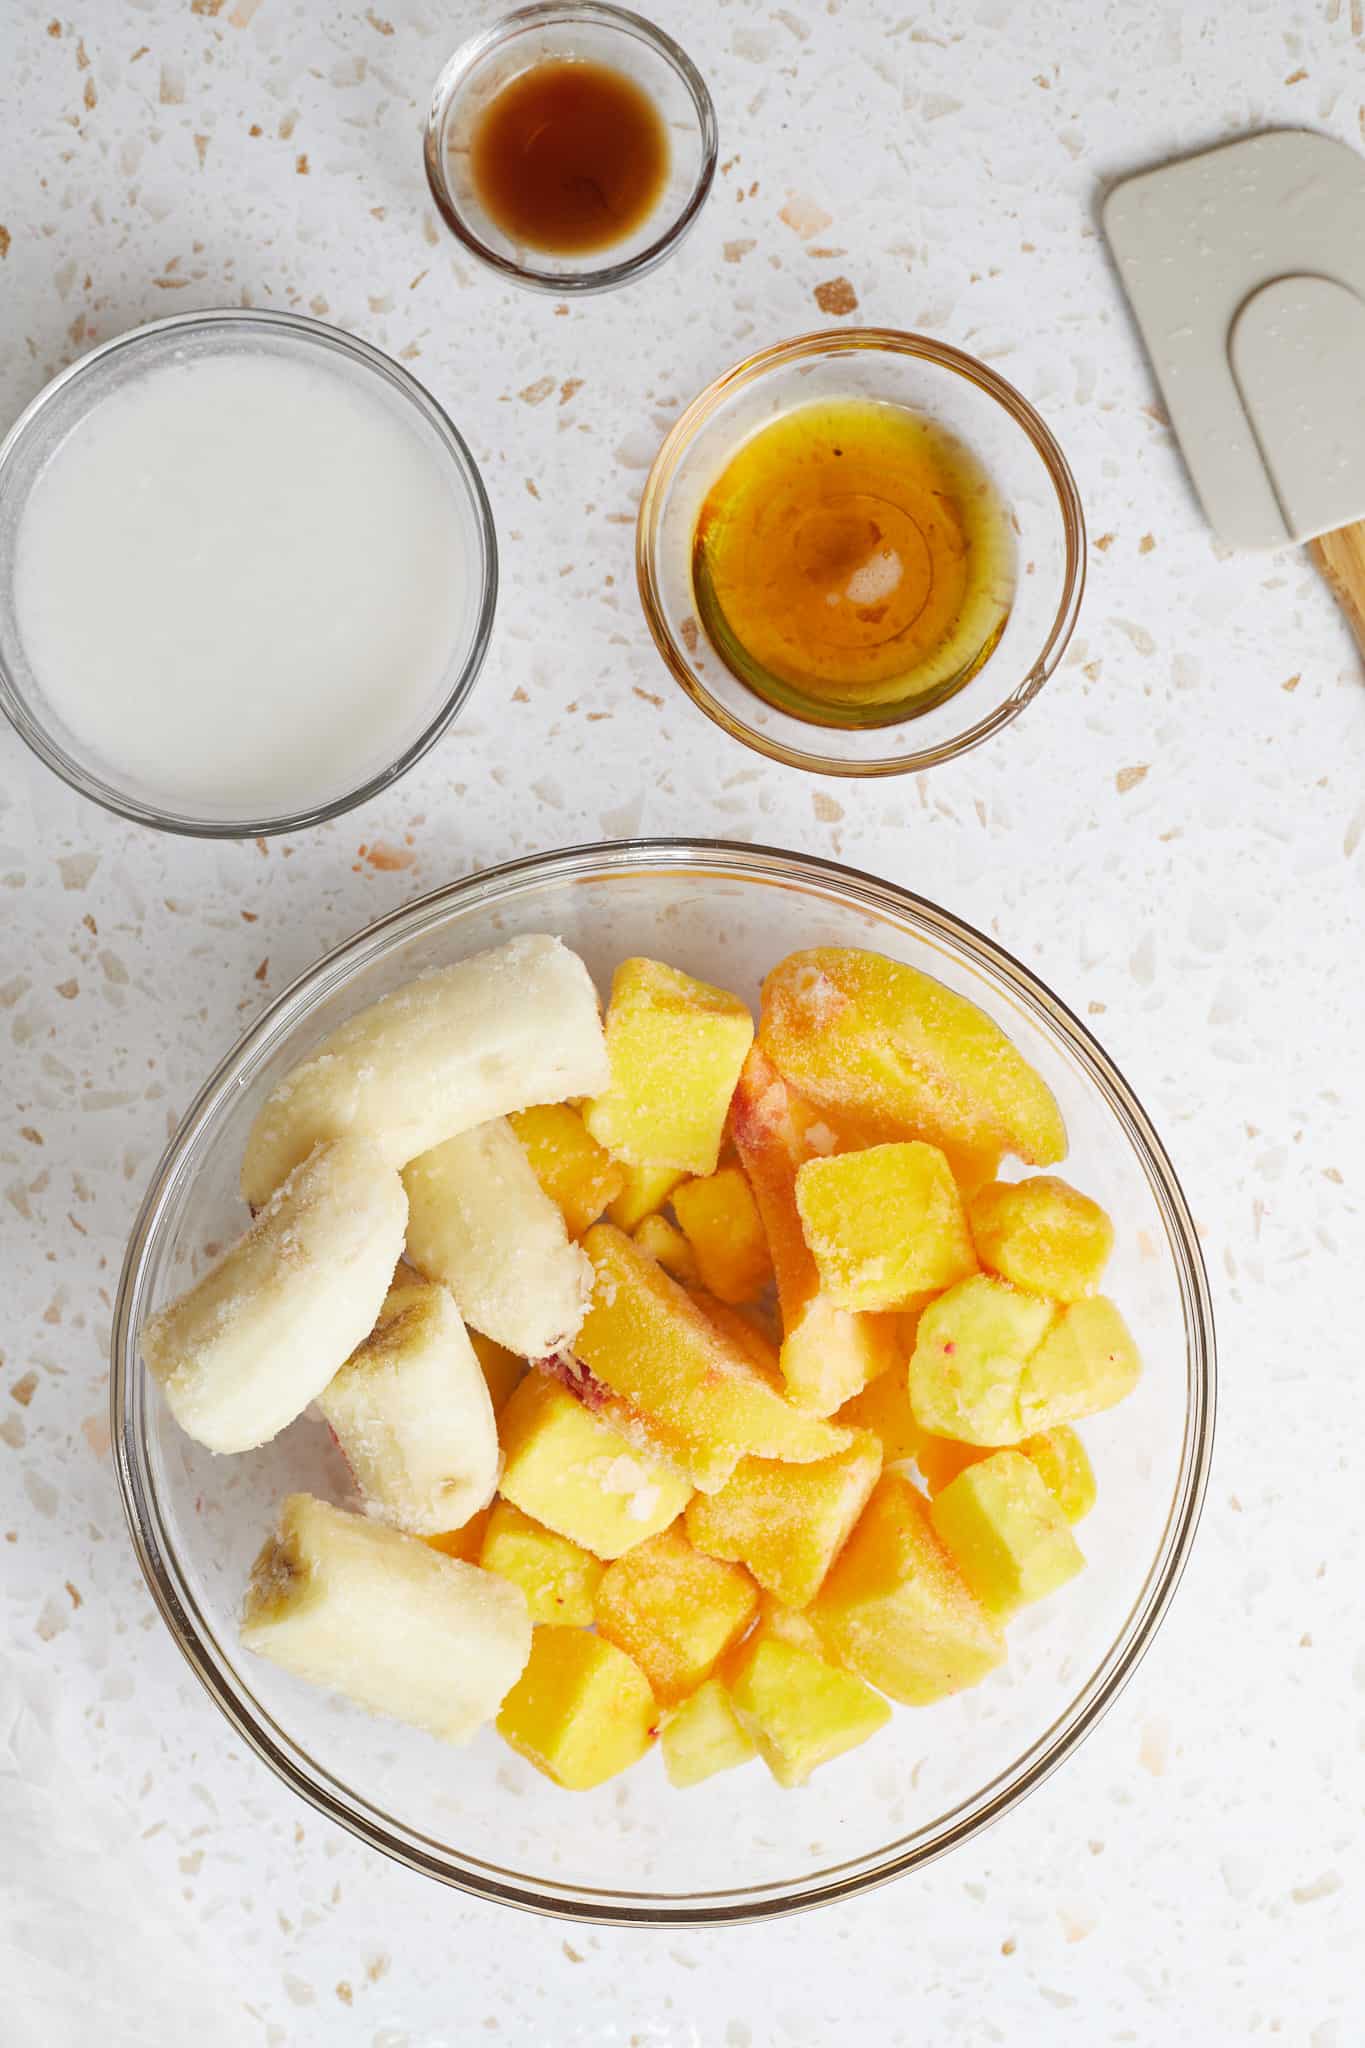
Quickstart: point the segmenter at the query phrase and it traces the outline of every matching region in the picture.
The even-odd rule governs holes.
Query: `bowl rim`
[[[1202,1508],[1212,1452],[1216,1398],[1216,1351],[1211,1296],[1195,1223],[1166,1150],[1119,1070],[1076,1016],[1033,973],[993,940],[922,896],[862,871],[807,854],[735,841],[673,837],[596,842],[518,858],[441,886],[345,939],[297,977],[244,1032],[192,1100],[153,1175],[133,1225],[119,1281],[111,1334],[110,1423],[117,1483],[135,1554],[159,1612],[194,1673],[247,1745],[316,1810],[403,1865],[470,1894],[554,1918],[602,1924],[668,1927],[729,1925],[778,1917],[855,1896],[932,1862],[1008,1812],[1052,1773],[1092,1731],[1132,1675],[1163,1619],[1188,1560]],[[305,1757],[217,1660],[192,1619],[197,1609],[155,1507],[138,1444],[148,1377],[135,1349],[147,1269],[163,1212],[177,1188],[204,1122],[244,1081],[276,1035],[396,941],[444,921],[450,909],[509,898],[545,880],[581,881],[652,871],[824,890],[839,901],[936,936],[1000,979],[1031,1016],[1060,1037],[1117,1116],[1146,1170],[1166,1226],[1185,1321],[1187,1398],[1179,1473],[1157,1553],[1112,1645],[1060,1715],[998,1776],[970,1796],[923,1840],[913,1833],[791,1883],[738,1886],[724,1892],[651,1894],[572,1885],[555,1888],[443,1846],[399,1824]]]
[[[635,558],[637,586],[647,625],[666,667],[693,703],[731,738],[781,764],[819,775],[866,778],[917,772],[960,756],[1009,724],[1035,697],[1060,663],[1078,618],[1086,581],[1086,524],[1079,489],[1058,441],[1035,407],[1007,380],[970,353],[917,331],[865,326],[811,330],[753,352],[719,375],[694,397],[667,433],[648,473],[637,513]],[[658,575],[664,511],[675,472],[698,434],[729,395],[774,371],[819,356],[863,353],[911,355],[960,376],[998,403],[1029,439],[1043,463],[1055,493],[1065,535],[1066,561],[1057,608],[1043,643],[1024,676],[1004,700],[947,740],[865,760],[853,760],[781,739],[738,714],[703,682],[671,629]],[[881,730],[914,732],[914,720]]]
[[[653,271],[671,255],[696,221],[709,196],[718,163],[719,133],[713,98],[701,72],[681,46],[657,24],[632,11],[601,0],[540,0],[509,12],[458,47],[437,77],[424,129],[423,162],[431,196],[447,227],[473,256],[522,288],[561,296],[584,295],[618,288]],[[685,203],[658,235],[634,256],[573,271],[517,261],[500,253],[475,232],[461,209],[446,177],[442,136],[450,109],[480,63],[503,43],[537,25],[583,23],[613,29],[649,46],[679,77],[691,99],[701,146],[701,164]]]
[[[347,792],[299,811],[266,819],[213,820],[143,802],[68,754],[39,718],[0,654],[0,710],[35,755],[79,794],[131,822],[173,835],[214,840],[275,836],[323,824],[380,795],[410,769],[440,739],[466,705],[482,669],[492,632],[499,582],[497,538],[489,498],[469,447],[443,407],[409,370],[363,338],[315,318],[282,310],[223,306],[171,315],[127,330],[92,348],[49,380],[22,411],[0,443],[0,493],[4,488],[7,469],[32,426],[96,366],[126,351],[140,353],[175,332],[267,328],[343,357],[364,371],[378,374],[423,420],[455,472],[473,514],[477,547],[477,607],[468,655],[434,715],[396,759]]]

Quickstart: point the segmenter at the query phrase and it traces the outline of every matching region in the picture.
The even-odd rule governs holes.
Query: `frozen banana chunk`
[[[388,1164],[401,1167],[451,1136],[515,1109],[593,1093],[607,1085],[609,1070],[596,991],[582,961],[553,936],[532,933],[448,967],[421,976],[349,1018],[279,1083],[261,1109],[248,1138],[241,1176],[243,1197],[256,1208],[317,1141],[351,1133],[370,1138]]]
[[[490,1501],[497,1483],[499,1451],[493,1407],[485,1376],[451,1296],[444,1287],[406,1276],[392,1288],[375,1327],[319,1396],[318,1407],[334,1433],[372,1514],[416,1535],[436,1534],[461,1526]]]
[[[584,1317],[592,1276],[586,1256],[569,1238],[562,1212],[545,1192],[508,1121],[501,1117],[450,1139],[409,1163],[402,1175],[409,1202],[407,1257],[424,1275],[449,1287],[462,1316],[472,1327],[523,1358],[540,1358],[555,1354],[574,1338]]]
[[[339,1691],[373,1713],[392,1716],[452,1743],[463,1743],[493,1716],[527,1663],[532,1631],[524,1593],[502,1577],[447,1556],[415,1538],[301,1493],[283,1503],[277,1532],[267,1541],[253,1569],[243,1611],[241,1635],[245,1647],[310,1682]]]
[[[349,1139],[317,1146],[272,1195],[245,1234],[188,1292],[153,1316],[141,1332],[141,1353],[182,1429],[213,1452],[242,1452],[271,1440],[316,1398],[375,1324],[402,1248],[408,1206],[400,1176],[365,1142]]]

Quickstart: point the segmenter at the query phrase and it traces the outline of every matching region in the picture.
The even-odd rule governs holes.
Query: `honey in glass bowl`
[[[815,724],[873,728],[912,717],[956,693],[989,658],[1008,620],[1015,581],[1013,534],[1008,510],[981,463],[962,441],[927,416],[900,405],[862,398],[831,398],[799,405],[765,424],[742,443],[704,499],[693,537],[693,583],[699,616],[716,651],[737,677],[760,696],[790,714]]]

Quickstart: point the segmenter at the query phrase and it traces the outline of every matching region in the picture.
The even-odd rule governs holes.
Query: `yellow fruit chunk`
[[[881,1442],[884,1465],[896,1464],[915,1457],[923,1435],[912,1415],[905,1373],[892,1371],[879,1377],[838,1411],[834,1419],[842,1426],[874,1433]]]
[[[1093,1508],[1097,1495],[1096,1481],[1086,1450],[1077,1433],[1066,1424],[1026,1438],[1018,1448],[1035,1465],[1068,1521],[1073,1524],[1083,1519]]]
[[[696,1286],[701,1278],[693,1248],[680,1230],[664,1216],[654,1213],[643,1220],[634,1233],[634,1242],[680,1283],[687,1286]]]
[[[992,1454],[989,1449],[945,1437],[922,1434],[915,1458],[930,1496],[939,1492],[969,1466]]]
[[[508,1119],[543,1190],[559,1207],[571,1237],[580,1236],[623,1191],[626,1172],[589,1133],[579,1112],[565,1104],[537,1106],[510,1114]]]
[[[1058,1177],[1043,1175],[1014,1183],[992,1182],[973,1196],[967,1213],[980,1264],[1021,1288],[1061,1301],[1077,1300],[1095,1291],[1113,1246],[1113,1225],[1102,1207]]]
[[[708,1177],[691,1180],[678,1187],[673,1196],[673,1210],[693,1250],[702,1286],[724,1303],[736,1304],[752,1300],[769,1284],[774,1274],[765,1232],[752,1191],[740,1167],[727,1165]]]
[[[855,1315],[836,1306],[822,1290],[818,1268],[805,1238],[796,1201],[797,1172],[806,1161],[837,1142],[836,1136],[792,1090],[756,1047],[745,1062],[731,1108],[731,1130],[762,1219],[775,1272],[783,1329],[781,1368],[791,1400],[817,1414],[828,1415],[904,1356],[897,1318]]]
[[[718,1678],[709,1679],[678,1707],[663,1725],[660,1739],[665,1769],[673,1787],[687,1789],[724,1770],[740,1765],[755,1755],[755,1746],[737,1719],[724,1686]]]
[[[825,1657],[823,1640],[806,1612],[788,1608],[765,1592],[761,1600],[759,1617],[755,1632],[789,1643],[814,1655]]]
[[[888,1703],[857,1677],[786,1641],[759,1632],[742,1648],[728,1682],[732,1707],[776,1780],[786,1788],[804,1784],[816,1768],[865,1741],[891,1718]]]
[[[483,1508],[457,1529],[424,1538],[431,1548],[467,1563],[478,1565],[485,1531],[492,1511],[491,1506]]]
[[[778,1391],[783,1391],[778,1349],[762,1326],[759,1314],[724,1303],[702,1292],[694,1292],[693,1299],[715,1326],[735,1343]]]
[[[1031,1164],[1046,1165],[1065,1157],[1068,1142],[1060,1110],[1048,1087],[999,1027],[971,1001],[915,969],[871,951],[826,947],[791,954],[764,982],[759,1043],[785,1077],[818,1107],[859,1117],[884,1139],[914,1136],[950,1148],[1009,1150]]]
[[[589,1790],[634,1764],[649,1749],[659,1713],[645,1676],[620,1649],[600,1636],[578,1628],[542,1625],[534,1628],[529,1662],[505,1699],[495,1724],[506,1741],[554,1782],[569,1790]]]
[[[933,1498],[929,1513],[936,1533],[984,1610],[1001,1621],[1021,1607],[1054,1591],[1083,1568],[1084,1561],[1065,1516],[1035,1464],[1019,1451],[1004,1449],[970,1466]]]
[[[889,1696],[909,1705],[924,1705],[975,1684],[1002,1661],[1006,1652],[999,1630],[973,1596],[929,1524],[929,1504],[908,1479],[894,1472],[883,1476],[809,1613],[829,1655]]]
[[[500,1421],[504,1463],[500,1492],[527,1515],[603,1559],[614,1559],[674,1521],[692,1491],[688,1483],[667,1465],[645,1456],[557,1381],[531,1371],[510,1399]]]
[[[909,1372],[909,1393],[915,1420],[926,1432],[984,1446],[1015,1445],[1030,1426],[1021,1417],[1020,1390],[1025,1367],[1056,1314],[1052,1305],[988,1275],[975,1275],[945,1292],[921,1314]],[[1054,1419],[1050,1414],[1040,1417],[1041,1427]]]
[[[468,1333],[472,1347],[479,1361],[489,1393],[495,1416],[500,1415],[512,1393],[525,1375],[527,1368],[525,1360],[481,1333],[470,1329]]]
[[[1047,1430],[1059,1423],[1079,1419],[1114,1405],[1134,1389],[1142,1371],[1138,1350],[1117,1308],[1107,1297],[1095,1296],[1066,1306],[1024,1366],[1019,1387],[1020,1435]]]
[[[934,1146],[912,1141],[877,1145],[861,1151],[804,1161],[797,1172],[795,1194],[804,1234],[814,1258],[825,1294],[837,1308],[858,1311],[908,1310],[978,1270],[959,1190],[943,1152]]]
[[[532,1622],[555,1622],[570,1626],[589,1626],[593,1621],[593,1599],[605,1566],[578,1544],[532,1519],[506,1499],[499,1499],[490,1512],[478,1563],[523,1588]]]
[[[814,1596],[862,1510],[880,1473],[882,1461],[880,1440],[861,1432],[846,1449],[828,1458],[802,1465],[743,1458],[719,1494],[694,1496],[684,1514],[689,1538],[701,1551],[746,1565],[756,1581],[788,1608],[802,1609]]]
[[[604,1027],[611,1079],[608,1089],[587,1103],[584,1119],[590,1134],[616,1157],[637,1166],[671,1166],[689,1174],[708,1175],[715,1170],[731,1094],[755,1030],[748,1008],[731,994],[654,960],[636,958],[624,961],[615,971]]]
[[[600,1414],[686,1474],[695,1486],[712,1493],[724,1484],[741,1456],[752,1455],[804,1462],[844,1448],[847,1433],[792,1408],[734,1340],[727,1336],[661,1267],[614,1227],[599,1223],[582,1242],[594,1272],[589,1308],[574,1344],[574,1354],[603,1391]]]
[[[645,1165],[637,1167],[618,1161],[624,1178],[621,1192],[609,1203],[607,1213],[611,1222],[627,1233],[632,1233],[645,1218],[661,1209],[686,1175],[676,1168]]]
[[[709,1676],[727,1649],[745,1632],[758,1607],[758,1591],[747,1575],[735,1566],[698,1552],[679,1528],[671,1528],[613,1563],[604,1574],[594,1599],[597,1631],[626,1652],[646,1675],[658,1701],[669,1706],[696,1689]]]

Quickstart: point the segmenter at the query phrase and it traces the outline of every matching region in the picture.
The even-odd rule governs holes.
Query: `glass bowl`
[[[120,335],[82,357],[43,388],[0,445],[0,708],[34,752],[77,791],[134,822],[173,832],[208,838],[243,838],[304,829],[371,799],[400,777],[440,738],[462,710],[478,678],[491,632],[497,593],[497,545],[490,507],[476,465],[456,427],[422,385],[396,362],[358,337],[313,319],[284,312],[226,308],[169,317]],[[374,770],[357,786],[312,789],[306,802],[266,815],[243,815],[233,806],[182,808],[177,799],[118,775],[69,730],[45,696],[20,639],[14,596],[15,546],[19,517],[28,493],[51,455],[108,395],[164,364],[228,353],[267,354],[321,366],[378,396],[402,430],[425,441],[446,473],[470,577],[466,616],[429,702],[377,744]]]
[[[739,1922],[839,1899],[919,1866],[969,1837],[1039,1785],[1096,1722],[1134,1669],[1168,1605],[1193,1539],[1211,1448],[1215,1389],[1212,1314],[1195,1228],[1171,1166],[1140,1105],[1094,1040],[1045,987],[989,939],[905,890],[806,856],[722,842],[614,842],[523,859],[448,886],[393,914],[326,956],[264,1013],[206,1083],[160,1164],[135,1224],[118,1291],[112,1345],[112,1426],[120,1485],[138,1557],[163,1616],[191,1665],[242,1738],[314,1807],[414,1869],[488,1898],[565,1917],[654,1925]],[[1011,1626],[1009,1663],[977,1688],[925,1710],[900,1709],[867,1746],[824,1767],[800,1793],[780,1790],[757,1762],[684,1793],[670,1788],[658,1753],[591,1794],[556,1789],[485,1728],[468,1749],[448,1748],[306,1686],[240,1649],[236,1618],[250,1567],[284,1493],[301,1488],[344,1499],[346,1476],[323,1423],[306,1415],[260,1452],[215,1459],[178,1431],[138,1358],[138,1329],[246,1219],[236,1182],[246,1134],[261,1101],[286,1070],[346,1016],[417,974],[531,930],[563,934],[605,987],[619,958],[648,951],[756,999],[761,974],[789,950],[825,942],[872,947],[931,971],[1004,1024],[1054,1090],[1069,1124],[1075,1180],[1106,1203],[1118,1228],[1110,1282],[1145,1356],[1145,1377],[1121,1409],[1082,1425],[1098,1478],[1098,1504],[1080,1531],[1089,1569]]]
[[[424,162],[432,196],[447,225],[472,254],[524,287],[564,295],[613,289],[645,275],[668,257],[695,222],[709,194],[716,167],[718,139],[714,105],[703,78],[685,52],[656,25],[627,10],[586,0],[550,1],[514,11],[457,50],[437,81],[425,131]],[[549,59],[599,63],[625,75],[654,103],[668,133],[669,163],[663,188],[647,216],[617,243],[575,255],[549,254],[518,243],[502,230],[482,204],[471,174],[471,140],[490,101],[522,72]]]
[[[809,333],[762,350],[736,365],[695,398],[666,436],[646,482],[637,521],[636,574],[647,623],[666,664],[691,699],[731,737],[783,764],[826,775],[881,776],[923,769],[961,753],[1003,727],[1035,696],[1060,661],[1078,615],[1085,578],[1085,525],[1079,494],[1065,458],[1042,418],[1010,384],[972,356],[925,336],[889,329],[853,329]],[[921,414],[967,445],[1002,496],[1014,529],[1017,574],[1012,607],[995,647],[961,689],[895,724],[860,728],[814,725],[767,702],[734,676],[701,627],[693,579],[693,537],[705,495],[744,441],[777,416],[810,401],[855,397],[895,404]]]

